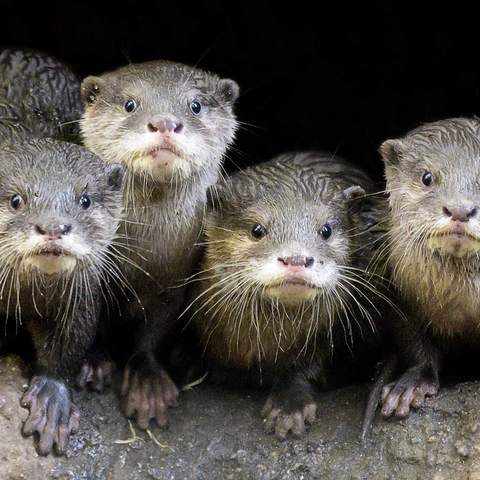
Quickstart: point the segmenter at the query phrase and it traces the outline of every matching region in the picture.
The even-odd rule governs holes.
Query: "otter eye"
[[[422,179],[422,183],[426,186],[431,186],[433,182],[434,178],[432,173],[431,172],[427,172],[423,174]]]
[[[257,223],[252,226],[251,232],[252,236],[256,239],[260,239],[267,235],[267,231],[263,225]]]
[[[323,239],[326,240],[332,235],[332,227],[330,226],[331,225],[327,223],[323,225],[319,232]]]
[[[80,206],[84,209],[88,209],[90,207],[91,203],[91,201],[88,195],[84,194],[80,197],[79,202]]]
[[[198,115],[201,112],[202,106],[198,100],[195,100],[190,103],[190,109],[194,115]]]
[[[135,101],[136,100],[130,99],[125,103],[125,110],[129,113],[131,113],[136,109],[137,105]]]
[[[20,209],[24,204],[24,199],[18,194],[14,194],[10,199],[10,204],[13,209],[16,210]]]

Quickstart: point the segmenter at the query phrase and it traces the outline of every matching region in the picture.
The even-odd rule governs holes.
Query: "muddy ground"
[[[82,411],[81,431],[72,438],[66,458],[52,457],[42,458],[36,454],[31,438],[21,438],[20,427],[28,412],[19,406],[19,399],[26,382],[19,359],[11,356],[0,359],[0,480],[38,479],[101,480],[132,479],[258,480],[303,479],[391,479],[480,480],[480,383],[463,383],[443,390],[437,398],[406,420],[389,422],[377,420],[371,433],[370,440],[364,445],[358,440],[363,406],[368,388],[364,385],[319,394],[319,418],[304,439],[279,442],[263,432],[259,412],[264,398],[260,393],[227,391],[204,384],[182,393],[180,406],[171,412],[170,428],[152,431],[155,438],[137,430],[137,440],[130,441],[132,434],[129,424],[119,412],[117,396],[112,392],[103,395],[76,393],[75,398]]]

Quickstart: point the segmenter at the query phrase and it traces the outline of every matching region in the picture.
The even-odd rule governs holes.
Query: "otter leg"
[[[63,454],[66,449],[70,435],[78,430],[79,426],[80,413],[72,399],[72,393],[66,382],[66,378],[71,378],[72,374],[77,372],[83,357],[92,343],[95,336],[97,321],[97,312],[92,305],[79,302],[75,311],[70,319],[71,325],[69,335],[62,336],[62,322],[51,322],[45,319],[32,320],[27,324],[36,350],[37,360],[29,387],[21,399],[21,405],[30,410],[29,415],[23,426],[23,435],[30,436],[35,434],[38,438],[37,451],[42,455],[46,455],[55,449],[58,454]]]
[[[306,428],[306,424],[311,424],[315,421],[317,405],[314,399],[310,381],[300,374],[296,374],[292,378],[284,380],[275,384],[261,412],[265,423],[265,428],[268,433],[275,433],[278,439],[284,440],[290,432],[297,437],[302,436],[305,432]]]
[[[145,292],[140,301],[144,308],[146,321],[135,323],[139,325],[135,342],[135,349],[125,368],[121,393],[124,412],[127,417],[134,418],[140,428],[147,429],[152,419],[160,426],[166,425],[168,408],[177,406],[178,389],[165,368],[158,359],[157,353],[164,351],[163,341],[171,336],[182,310],[184,290],[180,288],[166,294]]]
[[[151,420],[155,420],[158,426],[164,426],[167,422],[167,408],[177,406],[178,389],[166,371],[156,359],[152,353],[138,352],[131,357],[125,368],[122,388],[123,404],[125,415],[134,419],[140,428],[147,429]]]
[[[427,366],[423,365],[418,365],[410,368],[396,381],[384,386],[382,393],[382,407],[381,412],[384,417],[389,417],[393,415],[399,418],[403,418],[408,416],[411,408],[418,408],[423,405],[426,397],[437,395],[439,388],[438,366],[435,364]]]

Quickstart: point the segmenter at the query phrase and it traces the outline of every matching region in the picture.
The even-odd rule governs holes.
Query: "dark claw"
[[[167,408],[177,406],[178,390],[168,374],[158,362],[145,354],[137,354],[128,363],[125,369],[122,389],[123,403],[125,415],[128,417],[134,418],[140,429],[148,429],[151,420],[155,420],[158,426],[163,426],[167,424]]]
[[[37,450],[40,455],[48,455],[54,448],[58,454],[63,454],[67,447],[70,434],[78,432],[80,413],[71,400],[71,393],[64,383],[45,376],[36,376],[31,380],[30,385],[21,400],[21,405],[29,409],[30,413],[23,426],[23,435],[30,436],[38,432],[39,438]]]

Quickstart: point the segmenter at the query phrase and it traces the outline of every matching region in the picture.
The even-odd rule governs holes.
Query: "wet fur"
[[[311,381],[324,379],[335,348],[351,347],[354,336],[370,336],[375,327],[377,313],[370,302],[379,300],[382,296],[374,278],[369,278],[366,269],[381,234],[382,203],[367,194],[374,192],[374,186],[365,174],[342,160],[324,154],[307,153],[303,154],[287,154],[234,175],[228,183],[212,196],[214,207],[206,219],[206,253],[198,279],[197,296],[190,308],[193,323],[200,333],[202,344],[211,369],[219,366],[231,373],[226,376],[238,383],[242,377],[255,385],[272,386],[274,397],[295,384],[297,394],[311,400]],[[338,268],[337,277],[318,291],[315,299],[290,307],[279,301],[263,298],[264,283],[254,277],[270,256],[293,241],[298,251],[311,251],[318,262],[321,258],[325,266],[332,260]],[[273,236],[256,241],[249,235],[251,225],[257,222],[272,227]],[[334,223],[334,234],[328,243],[320,238],[318,232],[325,221]],[[358,185],[364,190],[359,199],[346,199],[344,193]],[[285,422],[277,430],[277,435],[284,436]]]

